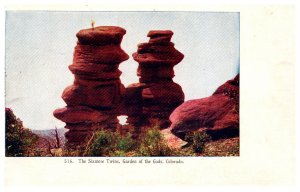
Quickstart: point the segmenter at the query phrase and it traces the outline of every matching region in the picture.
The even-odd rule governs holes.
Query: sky
[[[120,47],[131,57],[126,61],[121,63],[120,69],[123,73],[120,78],[125,86],[139,81],[136,75],[138,63],[133,60],[132,55],[137,49],[137,44],[148,41],[147,33],[151,30],[172,30],[174,34],[171,41],[175,44],[175,48],[185,55],[184,59],[174,68],[175,74],[173,80],[181,86],[185,94],[185,100],[197,99],[210,96],[219,86],[239,73],[239,48],[240,44],[239,19],[239,13],[215,12],[66,12],[44,11],[7,11],[6,16],[5,41],[5,89],[6,107],[12,108],[16,116],[22,120],[25,127],[38,130],[51,129],[55,127],[63,127],[64,123],[53,117],[53,110],[66,106],[61,97],[63,90],[73,83],[74,77],[68,69],[68,65],[72,63],[74,47],[77,41],[76,34],[79,30],[91,27],[91,18],[96,22],[95,26],[119,26],[127,30]]]

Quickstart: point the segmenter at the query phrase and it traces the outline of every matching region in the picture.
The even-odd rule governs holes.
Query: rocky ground
[[[224,139],[216,141],[214,141],[206,143],[205,148],[203,153],[196,154],[199,156],[239,156],[240,142],[239,136],[234,138]]]
[[[197,153],[194,155],[199,156],[239,156],[240,141],[239,137],[235,137],[233,138],[223,139],[215,141],[210,141],[206,143],[205,144],[204,151],[201,153]],[[162,134],[169,147],[175,149],[179,149],[179,150],[187,144],[187,142],[182,140],[171,133],[171,129],[169,128],[170,129],[165,129],[161,131]]]

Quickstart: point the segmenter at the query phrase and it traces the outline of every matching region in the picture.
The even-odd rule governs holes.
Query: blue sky
[[[133,60],[131,55],[137,50],[137,44],[148,41],[147,34],[149,30],[158,29],[168,29],[174,32],[172,40],[175,44],[175,48],[184,54],[185,58],[175,68],[175,74],[174,81],[182,86],[186,100],[202,98],[211,95],[219,85],[234,77],[239,71],[239,13],[213,12],[65,12],[43,11],[7,11],[6,16],[6,59],[6,106],[12,108],[17,116],[23,120],[25,126],[32,129],[47,129],[64,126],[64,123],[54,118],[52,112],[57,108],[64,107],[66,103],[60,98],[64,88],[72,84],[74,78],[68,67],[72,62],[74,48],[76,44],[76,34],[79,30],[90,27],[91,18],[96,22],[95,26],[112,25],[123,27],[127,32],[123,39],[121,46],[131,58],[120,65],[120,69],[123,73],[120,78],[125,86],[131,83],[139,82],[136,73],[138,64]]]

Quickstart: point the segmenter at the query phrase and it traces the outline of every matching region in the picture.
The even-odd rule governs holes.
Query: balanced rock
[[[156,44],[168,44],[170,41],[172,37],[173,33],[171,30],[151,30],[153,31],[148,31],[150,32],[146,35],[149,37],[150,37],[149,43]]]
[[[184,55],[174,48],[174,43],[170,42],[173,32],[169,30],[154,30],[149,32],[147,36],[151,38],[150,39],[148,43],[143,43],[138,45],[138,51],[135,53],[133,55],[134,60],[141,64],[154,65],[175,65],[179,63],[184,57]]]

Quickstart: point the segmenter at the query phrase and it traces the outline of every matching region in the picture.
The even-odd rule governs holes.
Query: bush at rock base
[[[89,156],[103,156],[113,149],[114,149],[115,141],[113,140],[115,140],[114,136],[112,132],[104,131],[99,131],[95,133],[93,137],[94,137],[93,141],[87,154]]]
[[[160,131],[156,125],[142,132],[140,136],[136,139],[132,139],[132,136],[129,132],[125,135],[121,135],[118,133],[113,133],[109,131],[105,130],[97,131],[94,135],[91,142],[87,148],[85,156],[192,156],[196,155],[189,149],[183,149],[181,150],[168,147]]]

